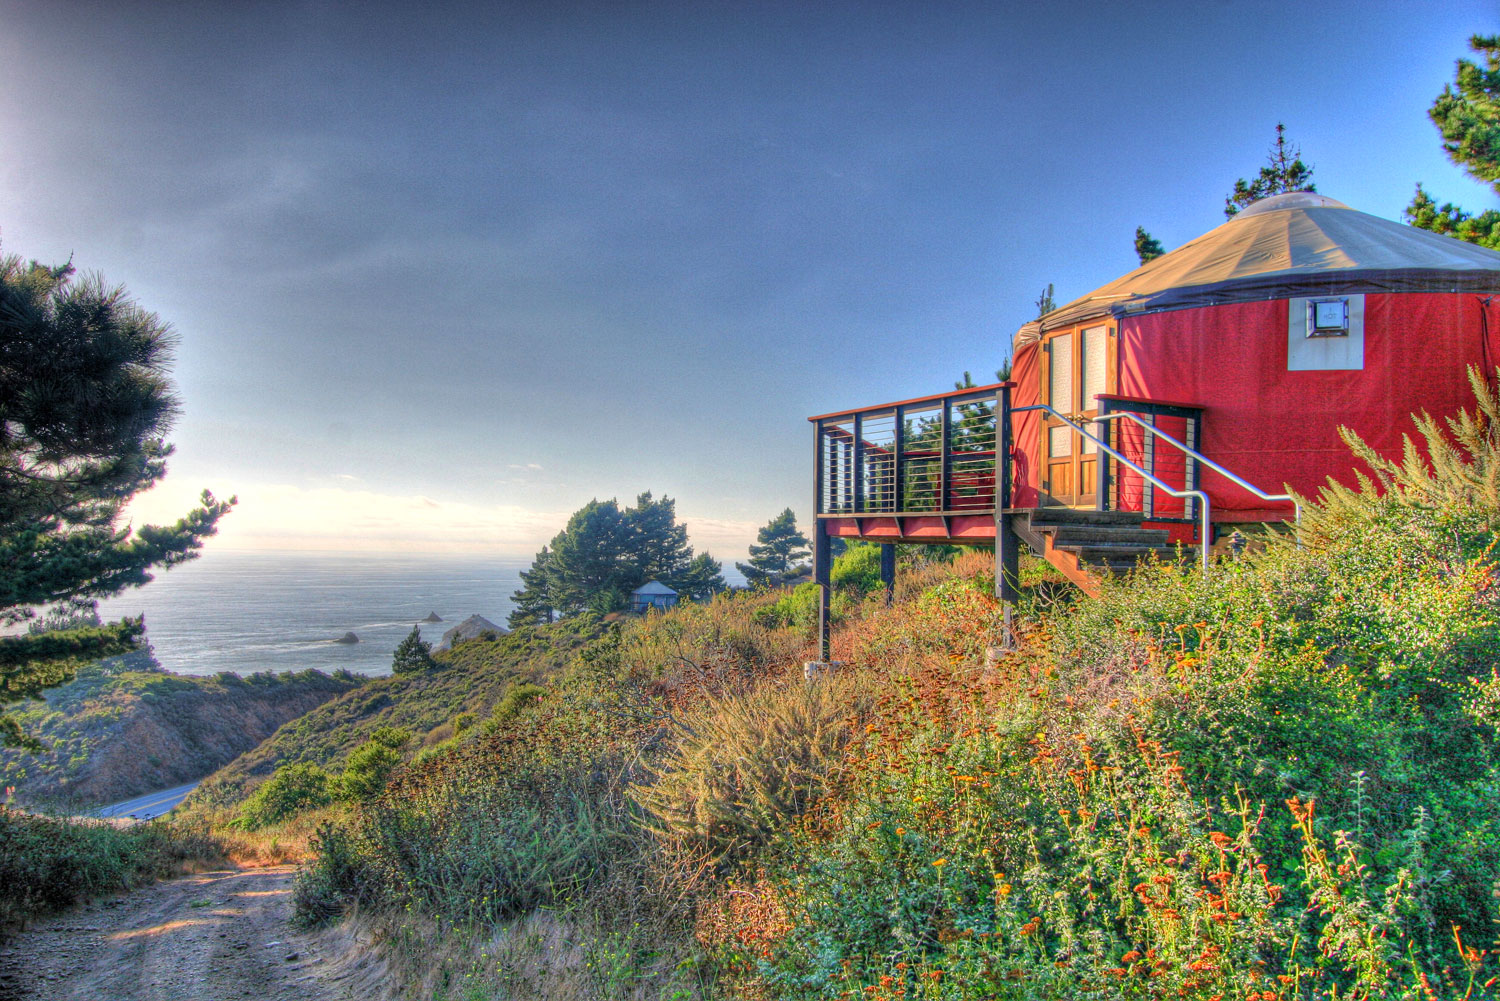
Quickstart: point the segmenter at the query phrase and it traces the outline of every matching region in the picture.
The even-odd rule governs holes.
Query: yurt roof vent
[[[1308,191],[1296,191],[1266,197],[1253,202],[1238,213],[1234,218],[1241,219],[1267,212],[1285,209],[1332,208],[1349,210],[1349,206],[1329,197]]]

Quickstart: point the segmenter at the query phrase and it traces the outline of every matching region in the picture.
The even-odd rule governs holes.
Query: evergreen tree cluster
[[[593,500],[570,516],[567,526],[538,553],[529,570],[521,572],[522,588],[512,596],[516,607],[508,618],[511,627],[552,621],[556,617],[587,611],[603,613],[625,609],[632,590],[653,579],[677,590],[684,598],[702,599],[726,588],[721,565],[707,553],[695,555],[687,539],[686,527],[676,522],[674,501],[666,496],[656,500],[649,491],[638,496],[635,507],[621,508],[616,500]]]
[[[1483,64],[1466,59],[1458,60],[1454,84],[1447,85],[1428,111],[1442,136],[1444,149],[1450,160],[1500,195],[1500,35],[1475,36],[1470,39],[1470,48],[1483,59]],[[1492,209],[1474,215],[1449,202],[1440,205],[1418,183],[1415,196],[1403,215],[1412,226],[1500,250],[1500,211]]]
[[[163,440],[180,408],[167,376],[174,337],[166,323],[96,276],[76,280],[72,263],[50,267],[11,256],[0,258],[0,624],[12,626],[36,618],[42,608],[60,609],[53,616],[64,628],[0,638],[0,708],[70,680],[79,665],[134,649],[145,628],[140,618],[100,626],[90,617],[96,600],[151,581],[151,570],[191,560],[235,500],[218,502],[205,490],[200,505],[172,526],[119,527],[128,500],[163,478],[172,448]],[[0,714],[0,745],[32,745],[12,719]]]

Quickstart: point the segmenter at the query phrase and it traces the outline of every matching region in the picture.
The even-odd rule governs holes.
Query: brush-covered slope
[[[153,666],[140,670],[137,663],[112,660],[82,668],[73,682],[48,692],[45,699],[12,709],[24,729],[48,745],[44,753],[0,750],[0,786],[15,786],[18,801],[32,805],[97,806],[196,780],[260,743],[281,725],[338,696],[361,687],[361,678],[345,673],[330,675],[311,670],[290,674],[261,673],[243,677],[229,672],[207,677],[175,674]]]
[[[199,806],[234,806],[282,764],[308,762],[323,768],[337,768],[381,726],[405,729],[429,744],[451,737],[453,719],[467,713],[482,719],[518,683],[544,683],[576,654],[577,650],[608,628],[598,617],[583,616],[550,626],[522,628],[505,635],[471,640],[434,655],[439,667],[432,670],[375,679],[285,724],[268,739],[209,778],[193,797]]]

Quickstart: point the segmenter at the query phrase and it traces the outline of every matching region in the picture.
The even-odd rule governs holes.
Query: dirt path
[[[352,986],[339,984],[349,975],[322,953],[330,951],[317,935],[297,933],[289,924],[294,866],[210,872],[162,882],[122,897],[102,901],[38,922],[0,947],[0,1001],[222,1001],[247,997],[260,1001],[342,1001],[355,997]]]

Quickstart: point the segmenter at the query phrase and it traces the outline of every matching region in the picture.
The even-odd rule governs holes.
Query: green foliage
[[[581,614],[548,626],[526,626],[496,638],[494,642],[465,642],[435,656],[443,670],[371,679],[358,688],[321,705],[282,727],[271,737],[206,780],[195,793],[189,808],[235,809],[251,790],[283,763],[306,760],[334,772],[341,771],[349,755],[383,726],[401,727],[413,733],[426,733],[467,711],[486,718],[515,682],[547,677],[565,669],[605,628],[596,617]]]
[[[686,527],[676,523],[674,500],[664,497],[657,501],[648,491],[639,496],[635,507],[622,509],[614,499],[604,502],[593,500],[572,515],[565,529],[539,552],[531,567],[522,573],[523,588],[512,596],[516,606],[509,619],[511,627],[550,622],[555,615],[604,614],[625,608],[630,592],[653,578],[690,597],[705,597],[725,588],[719,565],[707,553],[696,556],[687,541]]]
[[[848,594],[855,600],[861,600],[881,588],[880,571],[882,547],[878,544],[860,540],[850,542],[844,554],[833,561],[830,573],[830,580],[833,587]]]
[[[40,606],[62,604],[72,610],[91,609],[94,601],[149,582],[152,568],[167,568],[192,558],[232,504],[203,493],[201,506],[172,526],[118,527],[121,512],[132,496],[163,478],[171,449],[162,438],[180,409],[166,375],[172,344],[171,330],[156,316],[140,308],[121,288],[109,288],[96,276],[75,281],[72,264],[47,267],[12,256],[0,258],[0,469],[0,623],[14,624],[35,616]],[[65,682],[84,663],[130,650],[144,627],[137,619],[112,625],[0,640],[0,708]],[[13,717],[0,714],[0,746],[29,744]]]
[[[1340,435],[1358,459],[1373,471],[1374,479],[1356,470],[1357,488],[1351,490],[1331,478],[1314,505],[1305,501],[1300,535],[1313,544],[1332,545],[1350,528],[1365,524],[1373,518],[1406,520],[1414,530],[1440,531],[1457,530],[1475,546],[1488,547],[1489,543],[1476,532],[1500,528],[1500,401],[1478,368],[1469,368],[1468,377],[1477,402],[1475,411],[1464,410],[1440,422],[1424,412],[1412,418],[1423,445],[1420,449],[1410,435],[1403,435],[1403,454],[1399,461],[1386,458],[1349,429],[1341,426]]]
[[[1446,86],[1429,110],[1429,117],[1439,129],[1448,158],[1477,180],[1488,184],[1500,194],[1500,35],[1472,36],[1469,46],[1484,62],[1458,59],[1454,83]],[[1404,216],[1411,225],[1494,249],[1500,249],[1500,211],[1491,209],[1474,216],[1449,203],[1439,206],[1418,184],[1414,199]]]
[[[1140,264],[1143,265],[1165,254],[1165,250],[1160,241],[1153,237],[1142,227],[1138,226],[1134,238],[1134,248]]]
[[[329,804],[334,798],[331,780],[327,772],[313,764],[299,762],[281,766],[245,800],[239,811],[237,824],[245,829],[254,830],[282,822],[299,813]],[[390,753],[389,749],[377,744],[369,745]]]
[[[748,563],[736,563],[737,568],[753,588],[770,586],[805,570],[805,561],[811,556],[808,540],[797,527],[793,511],[788,507],[758,531],[756,544],[752,544],[749,549],[750,558]]]
[[[682,715],[677,724],[685,735],[654,769],[653,781],[632,787],[632,797],[652,816],[654,828],[668,837],[684,839],[720,858],[766,843],[797,820],[828,789],[829,773],[849,740],[862,698],[854,685],[832,679],[809,684],[796,680],[784,688],[763,686],[747,694],[701,702]]]
[[[376,738],[359,747],[351,754],[339,779],[339,789],[344,797],[357,800],[371,799],[383,792],[390,774],[402,761],[400,754],[390,746]],[[309,801],[308,807],[322,804]]]
[[[1233,218],[1239,211],[1258,200],[1278,194],[1297,191],[1315,192],[1316,188],[1312,181],[1313,168],[1302,161],[1300,148],[1285,141],[1285,124],[1278,122],[1276,129],[1276,138],[1268,153],[1267,165],[1260,168],[1258,175],[1250,181],[1238,179],[1225,201],[1225,218]]]
[[[414,626],[411,632],[398,644],[393,654],[392,671],[396,674],[409,674],[435,669],[438,665],[431,655],[431,645],[421,639],[420,627]]]
[[[1412,226],[1458,239],[1492,249],[1500,249],[1500,210],[1488,209],[1476,215],[1469,213],[1452,203],[1438,204],[1419,183],[1412,201],[1403,212],[1403,219]]]
[[[74,823],[62,819],[17,813],[0,808],[0,941],[11,927],[39,915],[62,909],[88,899],[123,891],[178,871],[185,861],[221,862],[221,846],[203,834],[158,822],[123,829],[103,824]]]
[[[1049,283],[1034,303],[1037,310],[1037,319],[1041,319],[1056,308],[1053,283]]]
[[[538,685],[527,683],[518,683],[509,688],[494,709],[490,722],[496,727],[504,725],[517,717],[530,706],[546,694],[546,689]]]
[[[412,738],[412,731],[406,727],[380,726],[370,733],[370,742],[384,747],[391,750],[398,750],[405,746]]]

